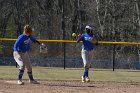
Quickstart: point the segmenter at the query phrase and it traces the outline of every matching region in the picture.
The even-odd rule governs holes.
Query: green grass
[[[117,70],[113,71],[110,69],[111,70],[101,69],[93,69],[91,68],[89,73],[91,81],[95,81],[106,82],[106,81],[111,82],[140,82],[140,71],[138,70]],[[39,67],[33,67],[33,74],[35,78],[36,79],[45,80],[43,79],[48,80],[81,80],[81,77],[83,73],[83,69],[81,68],[66,68],[65,70],[62,68],[55,68]],[[16,79],[17,77],[17,75],[18,69],[13,66],[0,66],[0,79]],[[25,70],[25,75],[24,73],[23,79],[28,79],[28,77],[26,72]]]

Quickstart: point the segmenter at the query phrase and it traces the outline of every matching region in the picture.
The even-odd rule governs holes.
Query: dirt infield
[[[50,81],[44,80],[45,81],[40,81],[39,80],[40,84],[29,84],[27,80],[24,80],[25,85],[17,85],[15,80],[0,80],[0,93],[140,93],[140,84],[138,83],[122,83],[106,82],[95,82],[83,83],[79,81]]]

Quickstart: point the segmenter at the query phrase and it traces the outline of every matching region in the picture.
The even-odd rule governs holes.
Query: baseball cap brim
[[[93,28],[89,26],[87,26],[84,28],[91,29]]]

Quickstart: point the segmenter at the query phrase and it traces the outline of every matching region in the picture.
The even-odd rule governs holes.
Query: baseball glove
[[[43,43],[41,43],[40,48],[40,53],[47,53],[48,51],[47,46]]]

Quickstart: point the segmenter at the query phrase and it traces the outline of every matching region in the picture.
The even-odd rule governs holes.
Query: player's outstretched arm
[[[38,44],[41,45],[41,44],[37,39],[36,41],[36,37],[35,39],[31,34],[30,37],[31,41],[33,41],[33,42]]]
[[[34,42],[37,43],[40,45],[42,44],[37,40]]]
[[[76,43],[79,43],[82,39],[82,37],[80,33],[77,37]]]

